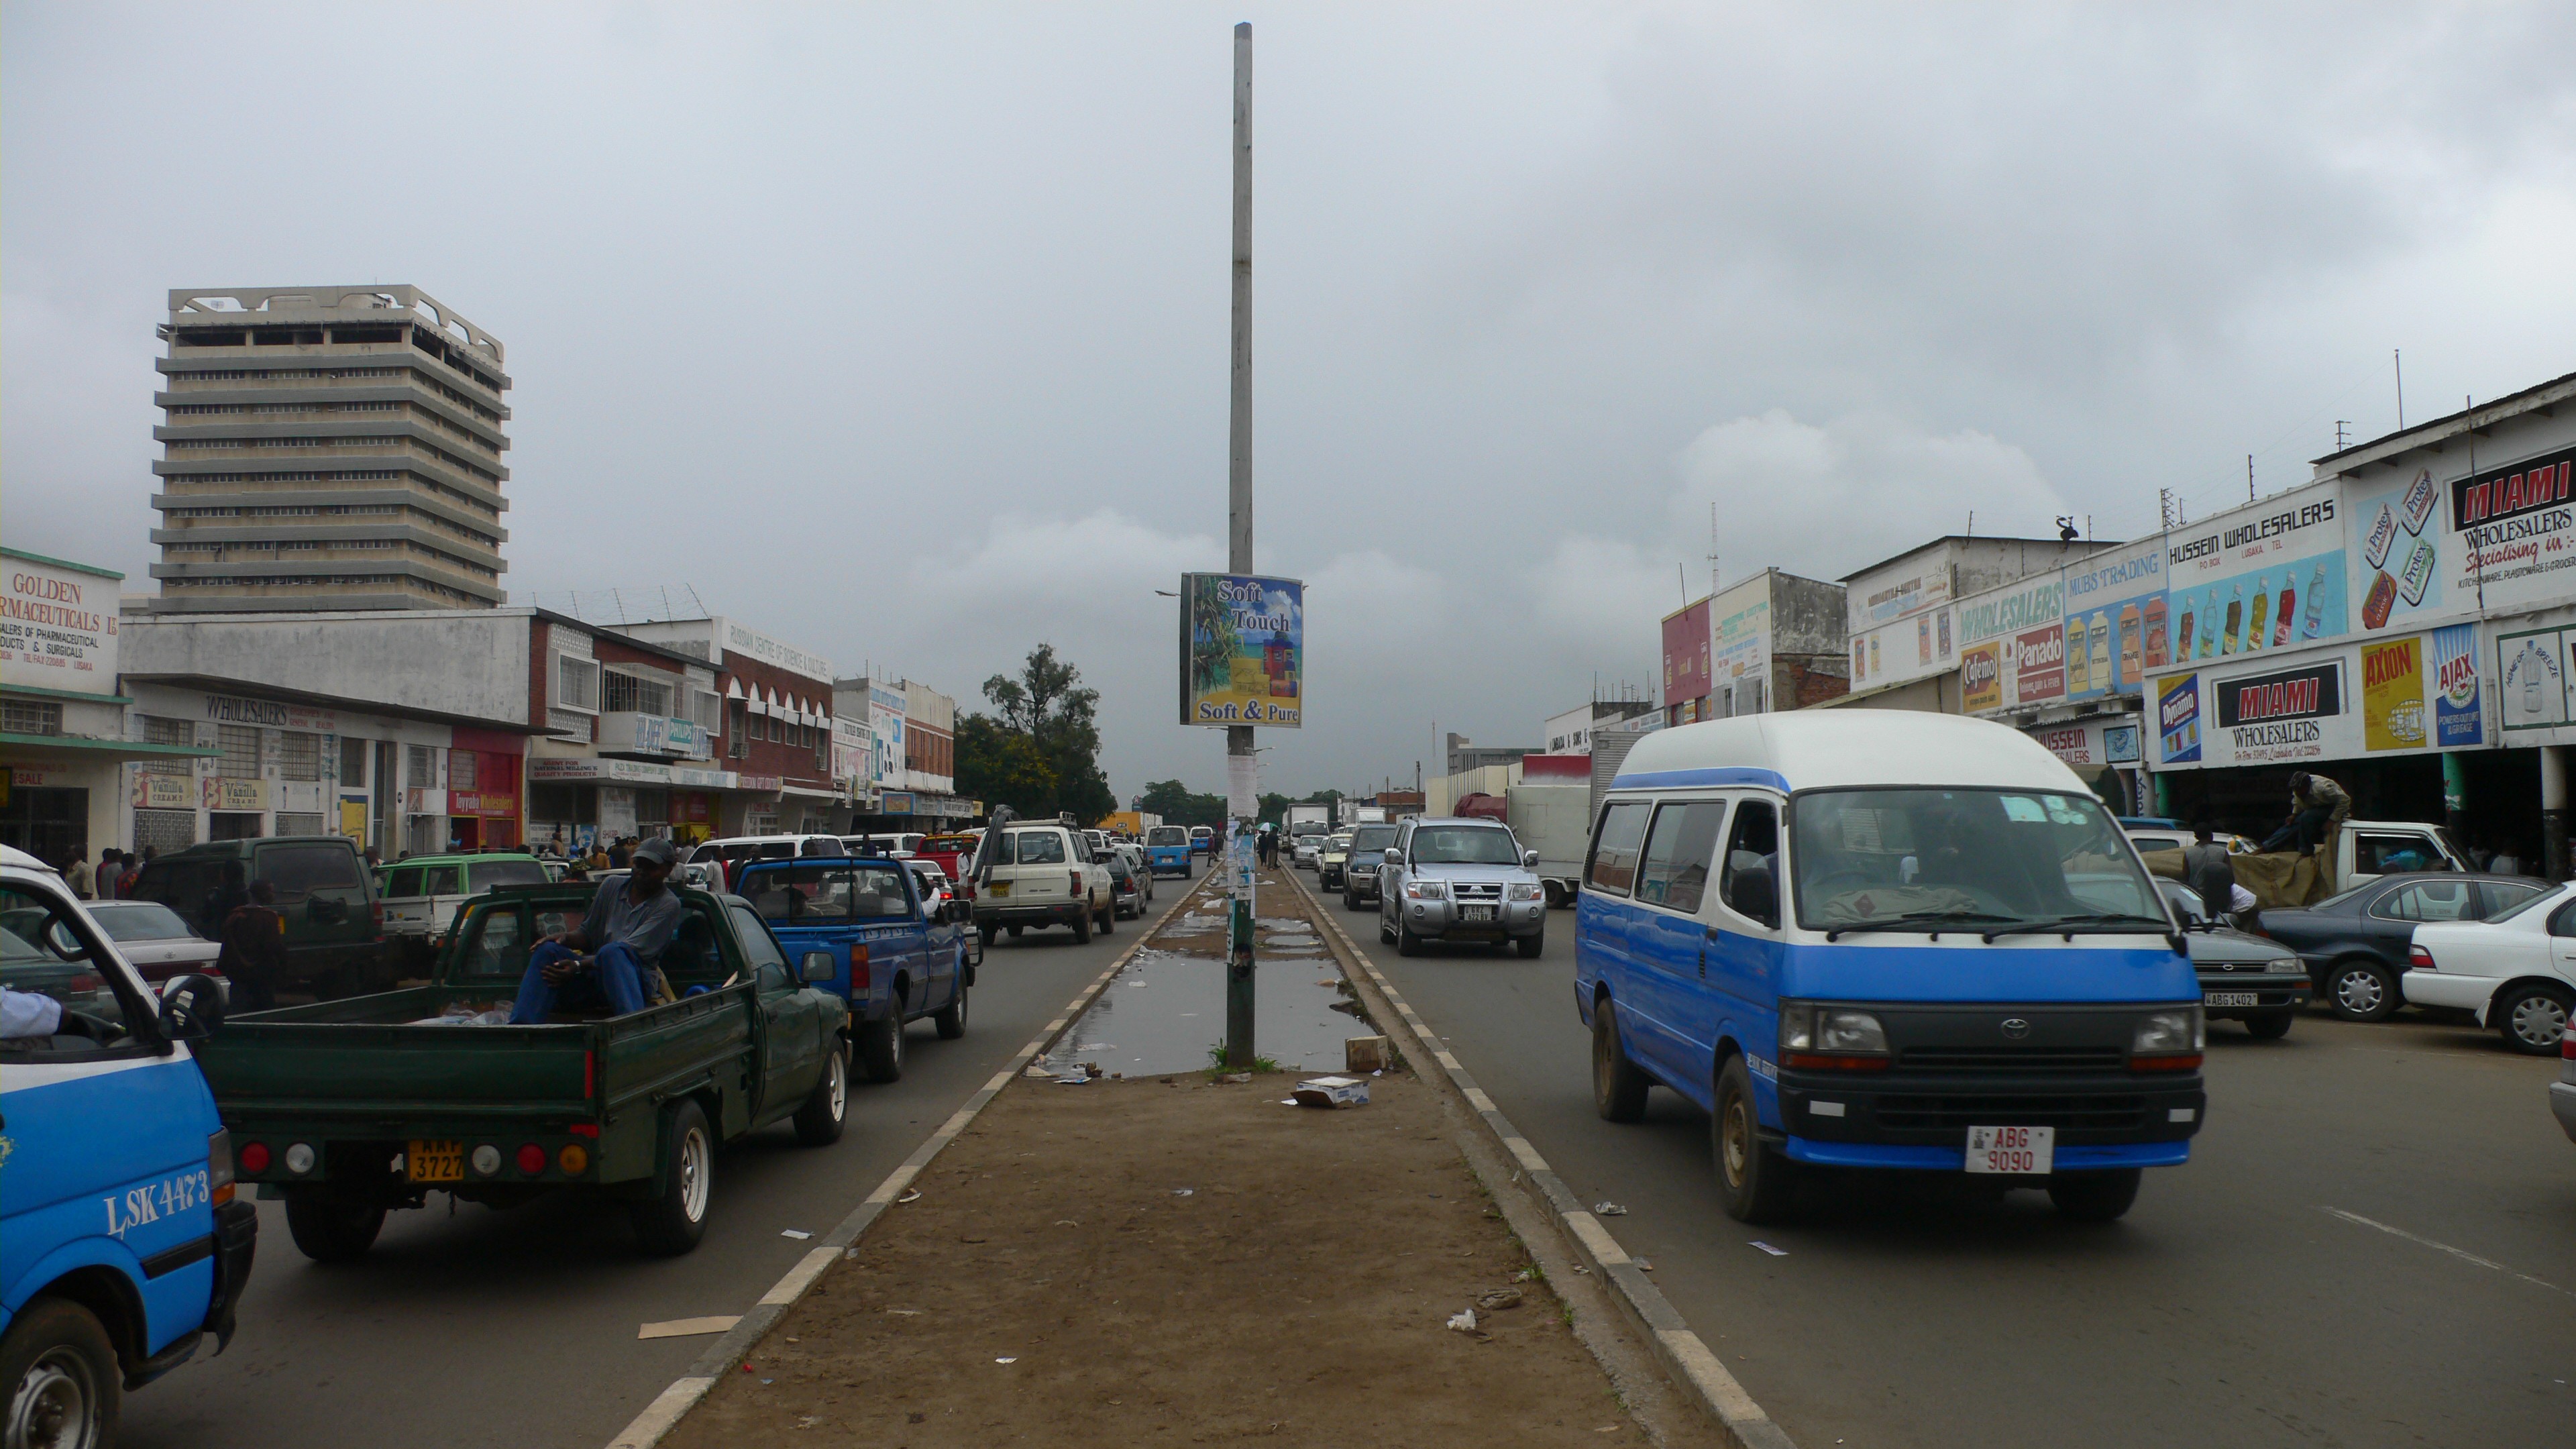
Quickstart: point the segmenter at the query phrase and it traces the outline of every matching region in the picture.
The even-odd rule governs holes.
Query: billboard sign
[[[2059,621],[2063,610],[2064,588],[2054,570],[2041,579],[2023,581],[1963,600],[1957,607],[1957,626],[1961,644],[1976,644],[2029,630]]]
[[[2202,757],[2199,675],[2194,673],[2160,680],[2158,684],[2158,719],[2161,741],[2161,761],[2166,764],[2197,763]]]
[[[1298,580],[1245,575],[1195,573],[1182,576],[1180,620],[1180,719],[1182,724],[1208,726],[1257,725],[1278,728],[1300,728],[1302,713],[1303,583]]]
[[[2003,701],[2003,646],[1996,641],[1961,650],[1960,667],[1963,712],[1970,713],[1999,709]]]
[[[2364,749],[2374,752],[2421,749],[2430,743],[2424,686],[2423,639],[2414,636],[2363,645],[2361,653]]]
[[[2497,643],[2502,731],[2509,735],[2521,731],[2562,728],[2568,721],[2567,673],[2568,641],[2563,630],[2549,629],[2499,636]]]
[[[2293,668],[2212,681],[2211,692],[2216,728],[2205,735],[2206,762],[2213,765],[2272,764],[2352,755],[2343,659],[2325,658]]]
[[[2169,665],[2164,538],[2160,535],[2122,549],[2098,554],[2063,569],[2064,607],[2067,636],[2066,698],[2079,700],[2096,699],[2115,694],[2141,695],[2148,677]]]
[[[1730,685],[1743,679],[1768,680],[1771,631],[1770,577],[1767,573],[1719,594],[1710,601],[1713,626],[1711,665],[1712,688]]]
[[[2012,697],[2018,705],[2061,699],[2066,692],[2068,643],[2064,630],[2057,624],[2015,635],[2011,643],[2012,671]]]
[[[2576,449],[2562,448],[2543,456],[2476,470],[2450,482],[2446,489],[2453,529],[2464,541],[2447,584],[2452,591],[2479,600],[2482,608],[2508,610],[2564,600],[2576,575],[2567,571],[2576,568],[2576,498],[2571,498],[2571,484],[2576,484]]]
[[[2435,733],[2434,745],[2443,748],[2483,745],[2483,703],[2475,625],[2461,624],[2434,630],[2430,640]]]
[[[0,596],[0,684],[106,696],[117,694],[117,640],[120,575],[10,551],[0,561],[7,584]]]
[[[2169,657],[2175,662],[2209,660],[2300,645],[2348,633],[2344,530],[2335,487],[2302,490],[2236,510],[2166,536],[2167,609],[2171,630]]]
[[[1663,703],[1667,708],[1707,695],[1711,689],[1710,656],[1712,638],[1709,601],[1704,599],[1662,619],[1663,681]]]
[[[2429,468],[2420,468],[2409,478],[2366,493],[2354,479],[2346,483],[2350,525],[2354,531],[2353,568],[2362,598],[2355,631],[2367,635],[2402,631],[2413,619],[2444,612],[2447,592],[2451,611],[2476,602],[2474,580],[2465,592],[2450,582],[2463,551],[2446,526],[2445,488],[2437,485]]]

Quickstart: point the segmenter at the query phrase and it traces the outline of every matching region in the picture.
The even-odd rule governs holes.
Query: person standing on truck
[[[2352,809],[2351,797],[2339,784],[2323,776],[2301,771],[2292,775],[2290,783],[2292,809],[2284,824],[2261,844],[2265,853],[2291,847],[2303,854],[2313,851],[2320,843],[2334,839],[2344,821],[2350,817]]]
[[[2236,875],[2226,847],[2215,842],[2213,825],[2204,820],[2194,826],[2195,842],[2182,851],[2185,883],[2198,893],[2203,903],[2204,915],[2213,922],[2223,920],[2232,912]]]
[[[648,1001],[660,958],[679,926],[685,908],[665,884],[677,854],[668,839],[657,837],[634,848],[627,876],[601,883],[580,930],[546,938],[531,951],[509,1024],[542,1024],[558,1002],[575,1006],[604,1004],[617,1015],[643,1010]]]
[[[221,951],[215,968],[232,984],[234,1000],[247,1010],[271,1010],[276,1004],[274,991],[288,964],[284,945],[285,917],[274,908],[275,890],[272,882],[263,878],[250,884],[242,902],[226,913],[221,926]],[[228,876],[240,873],[238,863],[227,863]]]

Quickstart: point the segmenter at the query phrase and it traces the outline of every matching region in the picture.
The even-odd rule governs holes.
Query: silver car
[[[1536,959],[1543,951],[1547,906],[1543,886],[1533,871],[1537,852],[1524,850],[1507,826],[1495,820],[1433,817],[1405,820],[1380,865],[1380,936],[1407,956],[1416,955],[1424,941],[1512,943],[1524,959]]]

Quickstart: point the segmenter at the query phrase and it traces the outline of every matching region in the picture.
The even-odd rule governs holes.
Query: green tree
[[[1058,658],[1051,644],[1043,643],[1030,652],[1018,677],[996,674],[983,683],[983,694],[1000,711],[1002,727],[1030,741],[1050,768],[1054,780],[1053,803],[1048,813],[1069,811],[1086,824],[1096,823],[1119,807],[1098,762],[1097,691],[1081,685],[1078,667]]]
[[[1223,826],[1225,814],[1225,799],[1222,795],[1191,792],[1181,781],[1175,779],[1149,783],[1137,797],[1136,808],[1162,817],[1166,823],[1183,826],[1206,825],[1213,829]]]
[[[956,786],[959,793],[990,805],[1007,804],[1023,817],[1052,817],[1059,811],[1059,779],[1052,762],[1034,738],[986,715],[971,712],[958,720],[955,741]]]
[[[1259,797],[1257,819],[1284,827],[1287,808],[1293,802],[1289,796],[1273,792],[1265,792]]]

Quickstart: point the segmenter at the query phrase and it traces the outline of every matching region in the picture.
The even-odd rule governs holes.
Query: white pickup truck
[[[2415,822],[2347,820],[2342,826],[2334,848],[2334,888],[2339,892],[2385,875],[2422,871],[2469,871],[2474,869],[2465,852],[2457,847],[2444,827]]]
[[[378,894],[386,943],[405,977],[423,974],[445,943],[460,906],[472,897],[504,885],[543,885],[550,879],[543,864],[530,855],[497,854],[417,856],[378,868]]]

